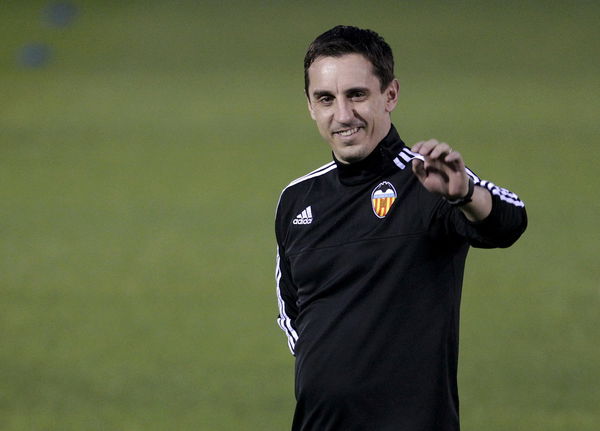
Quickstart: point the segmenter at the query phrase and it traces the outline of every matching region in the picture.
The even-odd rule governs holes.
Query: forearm
[[[492,209],[492,199],[491,194],[487,189],[476,186],[474,188],[471,202],[464,205],[459,208],[470,222],[478,222],[484,220],[490,213]]]
[[[464,217],[460,217],[467,222],[460,227],[460,222],[456,221],[460,233],[468,239],[471,245],[484,248],[507,247],[514,243],[520,236],[526,228],[527,224],[527,216],[523,203],[514,195],[515,199],[509,198],[505,195],[496,194],[491,190],[485,187],[480,187],[476,186],[475,189],[481,189],[488,192],[491,200],[491,209],[485,218],[477,221],[470,221],[462,210]],[[500,190],[494,186],[494,191]],[[454,214],[460,214],[457,210]]]

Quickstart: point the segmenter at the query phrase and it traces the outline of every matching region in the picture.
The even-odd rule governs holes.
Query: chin
[[[357,151],[353,152],[343,152],[338,155],[336,155],[336,158],[340,161],[347,164],[350,164],[358,162],[364,159],[364,158],[368,156],[368,154],[364,154],[364,152],[362,151]]]

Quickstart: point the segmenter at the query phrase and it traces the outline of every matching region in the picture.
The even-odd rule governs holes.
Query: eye
[[[350,98],[354,101],[361,101],[367,98],[367,93],[363,91],[355,91],[350,94]]]
[[[324,95],[322,96],[321,96],[317,99],[319,103],[326,105],[330,105],[333,101],[333,97],[328,95]]]

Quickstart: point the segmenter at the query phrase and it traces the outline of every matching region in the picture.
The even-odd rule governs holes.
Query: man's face
[[[399,84],[394,79],[382,93],[379,78],[374,75],[372,64],[361,54],[348,54],[340,57],[318,57],[308,69],[309,82],[308,95],[308,106],[311,117],[316,121],[321,136],[329,143],[336,158],[343,163],[352,163],[363,159],[368,156],[389,131],[391,124],[390,113],[396,107]]]

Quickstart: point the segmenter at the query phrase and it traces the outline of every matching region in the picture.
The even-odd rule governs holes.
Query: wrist
[[[468,189],[466,194],[464,197],[455,199],[451,199],[445,198],[448,203],[452,206],[456,207],[460,207],[465,205],[471,202],[473,197],[474,189],[475,186],[473,181],[469,176],[468,181]]]

